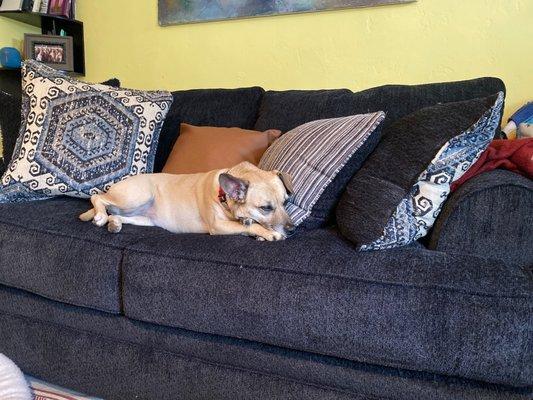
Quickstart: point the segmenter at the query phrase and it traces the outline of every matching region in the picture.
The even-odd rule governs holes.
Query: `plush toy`
[[[30,400],[34,397],[31,394],[29,387],[22,373],[14,363],[4,355],[0,353],[0,399],[17,400]]]
[[[514,131],[516,130],[516,138],[533,138],[533,102],[530,102],[521,108],[514,114],[510,118],[507,125],[504,127],[503,132],[507,137]]]

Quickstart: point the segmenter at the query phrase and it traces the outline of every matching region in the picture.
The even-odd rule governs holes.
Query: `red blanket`
[[[482,154],[476,163],[458,180],[452,184],[451,188],[452,192],[462,185],[466,181],[479,174],[497,169],[506,169],[523,175],[533,179],[533,138],[527,138],[516,140],[494,140]]]

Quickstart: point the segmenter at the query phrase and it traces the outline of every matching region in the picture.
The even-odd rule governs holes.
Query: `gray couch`
[[[243,237],[212,237],[205,235],[175,235],[157,228],[126,226],[118,236],[77,220],[77,215],[88,207],[86,201],[63,197],[35,203],[0,205],[0,350],[20,365],[26,372],[52,382],[109,399],[531,399],[533,383],[533,277],[533,183],[525,177],[506,171],[494,171],[470,180],[449,198],[430,236],[421,243],[395,250],[360,253],[332,226],[301,232],[284,242],[262,243]],[[346,90],[265,92],[262,88],[175,91],[175,100],[162,133],[157,165],[160,170],[176,137],[180,121],[198,125],[233,126],[261,130],[275,128],[285,131],[310,120],[382,110],[388,111],[387,124],[425,106],[486,96],[505,89],[499,79],[485,78],[470,81],[414,86],[385,86],[356,93]]]

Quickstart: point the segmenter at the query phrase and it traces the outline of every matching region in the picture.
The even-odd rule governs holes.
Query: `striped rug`
[[[58,386],[52,385],[42,381],[30,376],[25,375],[26,379],[29,385],[35,400],[101,400],[103,399],[92,397],[86,396],[79,393],[62,388]]]

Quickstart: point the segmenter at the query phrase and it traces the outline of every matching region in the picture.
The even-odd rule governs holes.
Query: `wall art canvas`
[[[349,8],[413,2],[417,0],[159,0],[159,22],[161,26],[229,19],[276,15],[281,14],[310,12]]]

